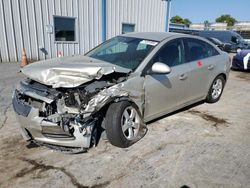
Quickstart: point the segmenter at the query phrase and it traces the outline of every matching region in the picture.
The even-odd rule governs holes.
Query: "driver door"
[[[184,47],[182,39],[174,39],[162,47],[159,51],[153,58],[150,63],[151,65],[145,77],[145,108],[144,115],[145,121],[149,121],[153,119],[175,110],[187,101],[185,97],[185,92],[187,88],[188,77],[187,72],[188,65],[184,63]],[[166,74],[158,74],[151,71],[152,65],[157,62],[161,62],[166,64],[172,69],[170,73]]]

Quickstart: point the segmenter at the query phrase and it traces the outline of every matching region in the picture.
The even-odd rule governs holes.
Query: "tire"
[[[127,101],[122,101],[120,102],[111,104],[108,109],[106,115],[105,121],[105,125],[107,137],[110,143],[115,146],[122,148],[126,148],[138,141],[138,137],[140,129],[141,123],[141,117],[138,109],[136,105]]]
[[[223,92],[225,84],[225,80],[223,76],[221,75],[220,75],[216,77],[213,82],[209,90],[206,100],[207,103],[213,103],[218,102]]]

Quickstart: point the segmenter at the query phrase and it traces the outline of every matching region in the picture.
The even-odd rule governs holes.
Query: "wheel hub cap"
[[[221,94],[222,93],[222,89],[223,85],[221,79],[218,79],[214,81],[212,88],[212,97],[213,99],[217,99]]]
[[[136,138],[138,134],[139,130],[140,120],[139,114],[138,114],[137,110],[132,107],[127,107],[124,111],[122,115],[121,122],[122,127],[122,131],[124,135],[128,140],[132,140]]]

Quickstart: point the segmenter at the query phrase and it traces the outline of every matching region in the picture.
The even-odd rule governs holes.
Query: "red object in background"
[[[201,61],[197,61],[197,63],[198,67],[202,67],[203,66],[203,62]]]
[[[23,47],[22,52],[21,64],[20,67],[22,68],[27,65],[28,65],[28,62],[25,49]]]
[[[61,51],[59,51],[57,57],[62,57],[63,55]]]

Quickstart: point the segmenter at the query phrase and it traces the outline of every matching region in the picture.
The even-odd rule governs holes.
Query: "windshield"
[[[244,40],[241,35],[237,34],[236,37],[238,38],[239,42],[244,42]]]
[[[133,70],[135,70],[150,52],[158,43],[159,42],[148,40],[136,38],[119,36],[113,38],[97,47],[92,50],[85,55],[87,56],[104,61],[106,61],[119,66]]]

